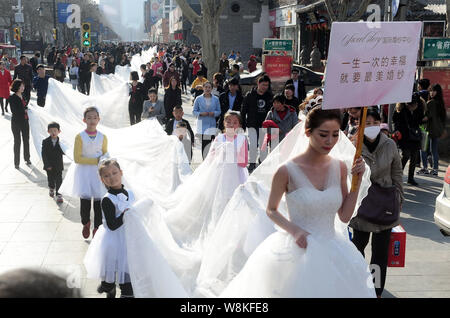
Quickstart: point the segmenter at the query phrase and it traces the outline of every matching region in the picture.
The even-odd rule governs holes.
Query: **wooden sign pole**
[[[368,107],[363,107],[362,114],[362,115],[360,119],[358,130],[357,140],[356,151],[354,159],[354,163],[359,157],[361,157],[364,138],[364,132],[366,124],[366,120]],[[358,176],[357,175],[353,175],[351,185],[351,192],[356,192],[357,190],[358,180]]]

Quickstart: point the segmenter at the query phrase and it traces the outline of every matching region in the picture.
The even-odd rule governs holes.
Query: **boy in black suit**
[[[195,142],[194,135],[193,131],[188,121],[182,118],[184,114],[183,109],[181,105],[174,106],[173,112],[174,118],[170,119],[166,125],[166,133],[169,135],[177,135],[182,142],[185,148],[186,153],[190,163],[192,159],[192,148]],[[190,143],[187,143],[187,139],[184,137],[188,134],[182,132],[186,130],[189,132],[190,138]]]
[[[63,199],[61,193],[60,195],[58,191],[62,183],[63,159],[64,153],[60,146],[59,141],[60,126],[57,122],[53,122],[48,125],[48,132],[50,136],[42,141],[42,157],[44,165],[44,169],[47,173],[49,190],[49,194],[52,199],[55,195],[55,191],[56,189],[57,203],[62,203]]]

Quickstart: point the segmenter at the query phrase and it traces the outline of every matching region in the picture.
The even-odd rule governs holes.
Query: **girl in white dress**
[[[133,289],[131,283],[130,273],[128,265],[126,240],[123,224],[124,213],[128,211],[134,202],[134,195],[131,191],[127,191],[122,184],[122,179],[123,173],[117,161],[113,159],[101,162],[98,170],[102,181],[108,189],[108,193],[103,198],[101,202],[103,222],[100,226],[94,239],[92,240],[84,260],[87,271],[87,277],[94,279],[101,279],[102,283],[97,289],[99,293],[107,292],[107,298],[115,298],[116,285],[116,281],[119,283],[121,291],[121,298],[128,298],[133,297]]]
[[[279,168],[273,177],[267,208],[267,216],[275,223],[278,230],[266,238],[251,255],[242,269],[221,294],[221,297],[375,297],[375,291],[367,263],[350,241],[335,229],[335,217],[337,213],[341,222],[347,223],[352,217],[358,197],[358,193],[365,167],[363,160],[359,158],[353,165],[351,173],[359,176],[357,191],[348,193],[347,184],[347,168],[344,163],[328,155],[339,139],[340,115],[338,111],[330,111],[317,108],[309,113],[305,125],[305,132],[310,142],[305,152],[288,161]],[[287,217],[283,216],[277,209],[284,194],[287,205]]]
[[[188,297],[180,281],[163,256],[158,247],[169,248],[167,244],[160,244],[162,240],[169,240],[164,235],[164,228],[158,225],[159,216],[148,213],[149,207],[153,202],[147,199],[136,202],[133,192],[125,189],[122,183],[123,173],[116,159],[109,159],[100,162],[99,173],[103,182],[108,189],[108,193],[104,196],[101,203],[104,221],[90,245],[84,260],[88,278],[99,279],[103,281],[96,291],[100,293],[107,292],[107,298],[115,298],[117,282],[121,288],[121,298],[143,297],[147,298],[152,297]],[[173,257],[176,257],[188,267],[188,256],[181,253],[176,249],[172,249]]]
[[[175,199],[179,195],[179,201],[174,208],[168,210],[165,219],[175,239],[182,245],[186,245],[200,251],[203,249],[204,243],[213,232],[224,208],[232,196],[235,189],[241,184],[245,183],[248,177],[248,171],[246,167],[248,162],[248,149],[246,137],[238,133],[241,126],[241,118],[238,112],[230,112],[224,117],[225,133],[217,136],[214,141],[206,159],[196,170],[187,182],[183,183],[174,194]]]
[[[86,124],[87,128],[76,136],[74,147],[74,162],[69,169],[61,187],[60,192],[69,196],[80,198],[80,207],[81,221],[83,225],[82,235],[86,240],[90,235],[90,223],[91,200],[94,200],[94,222],[93,237],[102,223],[102,217],[100,203],[100,199],[105,195],[106,190],[98,175],[97,166],[100,161],[101,157],[106,156],[108,151],[108,141],[105,135],[97,130],[97,126],[100,120],[99,111],[94,107],[88,107],[84,112],[82,121]]]

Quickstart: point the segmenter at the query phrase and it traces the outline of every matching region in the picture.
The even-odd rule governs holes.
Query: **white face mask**
[[[364,135],[368,138],[374,140],[372,139],[376,139],[380,132],[380,126],[369,126],[371,127],[366,127],[364,131]]]

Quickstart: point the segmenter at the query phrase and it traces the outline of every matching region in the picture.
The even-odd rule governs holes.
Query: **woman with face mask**
[[[402,168],[401,159],[395,143],[384,134],[380,132],[381,117],[376,109],[369,109],[367,113],[366,126],[364,132],[364,142],[362,151],[362,155],[365,161],[369,165],[371,172],[371,183],[384,188],[396,187],[392,190],[396,193],[400,207],[404,199],[402,183]],[[391,229],[399,224],[399,218],[390,224],[378,224],[373,221],[369,221],[360,213],[364,206],[363,204],[358,211],[358,215],[352,219],[349,225],[353,230],[353,236],[352,241],[360,252],[364,255],[364,251],[369,241],[370,236],[372,233],[372,243],[371,260],[370,264],[379,266],[380,279],[379,284],[375,284],[377,297],[381,297],[385,283],[388,259],[388,253],[391,231]],[[368,197],[372,194],[369,189]]]

